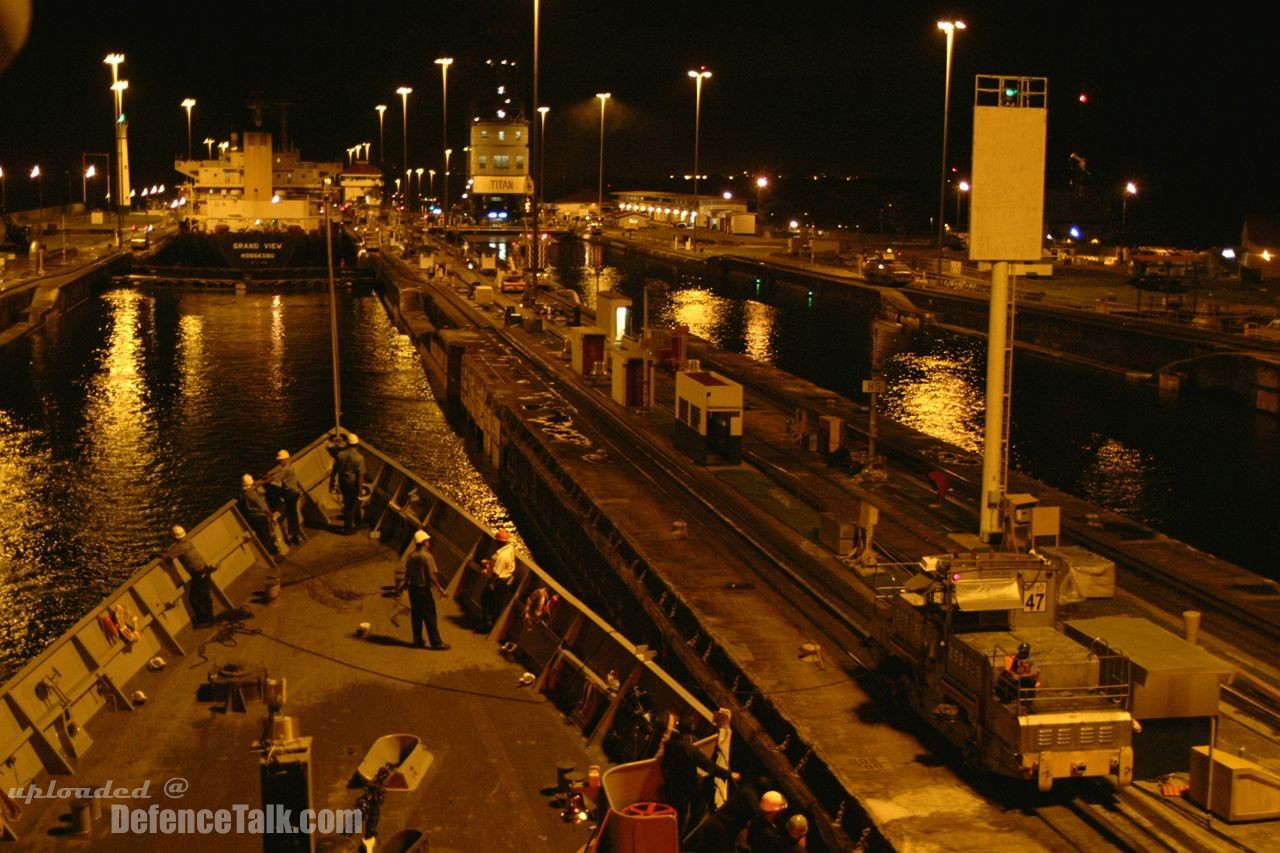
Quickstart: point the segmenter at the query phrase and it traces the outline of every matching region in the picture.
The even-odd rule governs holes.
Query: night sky
[[[600,90],[614,95],[606,109],[605,174],[609,189],[643,189],[693,169],[694,85],[685,72],[703,64],[715,74],[703,87],[701,167],[714,176],[701,187],[755,196],[742,173],[781,175],[793,189],[805,174],[860,179],[846,211],[830,192],[827,216],[865,221],[886,198],[900,197],[924,230],[937,210],[946,39],[934,22],[961,17],[969,26],[955,41],[948,163],[967,177],[975,73],[1046,76],[1050,93],[1046,182],[1051,194],[1066,191],[1073,151],[1088,163],[1084,183],[1094,219],[1117,218],[1123,182],[1134,180],[1141,190],[1129,207],[1129,223],[1152,237],[1203,245],[1237,242],[1243,215],[1280,210],[1280,144],[1275,99],[1280,10],[1218,4],[1189,15],[1140,3],[986,3],[957,6],[906,3],[650,2],[543,0],[539,100],[548,106],[546,153],[547,198],[597,186]],[[197,100],[192,116],[194,147],[250,127],[247,103],[257,90],[266,102],[287,102],[289,140],[307,160],[338,160],[357,142],[378,143],[377,103],[387,103],[384,133],[387,163],[400,169],[402,120],[397,86],[412,85],[408,111],[409,165],[440,169],[442,143],[440,55],[456,58],[448,79],[449,144],[457,151],[466,143],[466,125],[487,58],[513,58],[525,66],[525,99],[532,79],[532,0],[441,0],[437,2],[122,2],[85,4],[36,0],[33,28],[24,51],[0,77],[0,152],[10,209],[36,205],[30,165],[42,164],[46,205],[65,202],[67,172],[79,201],[81,152],[109,151],[112,144],[109,52],[122,52],[134,185],[176,182],[171,160],[186,150],[186,96]],[[795,214],[781,197],[774,201],[781,217]],[[268,115],[265,127],[278,133],[279,119]]]

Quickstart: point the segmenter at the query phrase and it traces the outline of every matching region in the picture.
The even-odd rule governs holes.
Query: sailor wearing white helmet
[[[274,493],[283,519],[283,532],[289,544],[298,545],[304,538],[299,512],[302,490],[297,474],[293,466],[288,450],[281,449],[276,456],[279,467],[269,476],[268,495]]]
[[[188,595],[191,612],[192,626],[198,628],[211,626],[214,621],[211,573],[214,569],[209,566],[182,526],[176,524],[172,529],[173,544],[162,554],[177,561],[189,576]]]
[[[238,508],[252,528],[263,546],[271,555],[274,561],[279,562],[284,559],[279,552],[272,527],[271,512],[263,494],[256,486],[253,477],[245,473],[242,477],[242,489],[238,502]]]
[[[360,495],[361,487],[366,477],[366,468],[363,455],[358,448],[359,438],[355,433],[340,433],[338,437],[339,445],[330,474],[330,491],[340,490],[343,501],[343,534],[355,533],[362,525]]]
[[[413,644],[414,648],[423,648],[423,626],[425,626],[431,650],[446,650],[451,647],[443,641],[438,630],[436,608],[431,588],[435,587],[443,597],[447,592],[440,580],[435,560],[429,549],[430,536],[425,530],[419,530],[414,534],[413,542],[406,559],[404,577],[396,591],[397,595],[407,587],[410,602]]]

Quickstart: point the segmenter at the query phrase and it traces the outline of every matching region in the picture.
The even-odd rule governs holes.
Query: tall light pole
[[[433,169],[428,169],[429,185],[428,198],[434,198],[434,180],[437,170]]]
[[[532,232],[528,270],[528,286],[521,300],[522,305],[535,305],[538,289],[538,273],[540,269],[540,239],[539,234],[541,174],[539,184],[532,198]],[[533,0],[532,98],[531,103],[539,104],[540,0]],[[534,149],[530,154],[539,156],[540,164],[543,141],[541,132],[534,141]],[[545,112],[541,116],[545,123]]]
[[[452,152],[451,148],[444,149],[444,171],[442,177],[442,210],[443,222],[447,227],[449,217],[448,213],[447,200],[449,168],[449,162]]]
[[[946,33],[946,54],[941,168],[938,222],[938,258],[937,273],[941,277],[943,269],[943,247],[944,217],[947,159],[947,147],[949,108],[949,98],[954,36],[956,31],[965,29],[966,25],[963,21],[937,21],[937,27]]]
[[[87,180],[96,176],[96,165],[90,164],[87,168],[82,171],[82,204],[87,210]]]
[[[762,191],[770,184],[766,176],[759,176],[755,182],[756,186],[757,204],[757,218],[762,217],[762,210],[761,206],[762,200]]]
[[[192,160],[192,110],[196,103],[195,99],[187,98],[181,102],[180,106],[186,109],[187,125],[188,147],[188,160]]]
[[[550,109],[548,106],[540,106],[536,109],[540,117],[539,144],[538,149],[539,175],[536,196],[536,200],[540,206],[544,198],[543,192],[545,176],[544,164],[545,144],[545,128],[547,115]]]
[[[596,95],[600,102],[599,164],[599,174],[597,216],[603,226],[603,185],[604,163],[604,145],[605,111],[607,101],[611,98],[611,93],[605,92]]]
[[[440,65],[442,76],[442,149],[445,153],[445,166],[442,178],[442,207],[444,223],[447,227],[449,217],[448,194],[448,180],[449,176],[448,159],[447,126],[447,77],[449,68],[455,61],[450,57],[441,57],[434,60],[435,64]]]
[[[961,231],[961,202],[963,195],[971,189],[970,184],[965,180],[961,179],[957,184],[956,201],[956,230]]]
[[[418,167],[414,170],[418,180],[418,198],[419,200],[418,209],[421,210],[421,200],[422,194],[421,179],[425,171],[425,167]]]
[[[38,209],[43,209],[42,176],[41,167],[37,164],[33,166],[30,175],[31,179],[37,181],[38,193]]]
[[[384,115],[388,105],[383,104],[379,104],[374,107],[378,114],[379,126],[379,148],[380,156],[379,163],[385,163],[384,126]]]
[[[696,70],[689,70],[687,75],[695,80],[695,140],[693,186],[693,227],[691,237],[691,244],[696,244],[696,232],[700,209],[698,198],[700,142],[700,114],[701,92],[703,80],[709,78],[713,75],[703,66]]]
[[[402,165],[407,169],[407,97],[414,90],[407,86],[401,86],[396,91],[402,98],[402,120],[403,134],[402,141],[403,161]]]
[[[212,160],[212,148],[215,142],[214,138],[206,137],[203,141],[207,148],[207,155],[208,159]]]
[[[1128,241],[1127,236],[1127,204],[1130,197],[1136,195],[1138,191],[1136,184],[1131,181],[1125,183],[1123,190],[1122,201],[1122,239],[1127,246]]]

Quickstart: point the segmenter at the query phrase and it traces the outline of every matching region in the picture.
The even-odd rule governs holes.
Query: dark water
[[[298,449],[333,426],[328,300],[323,293],[277,295],[116,289],[104,293],[48,331],[31,337],[0,355],[0,489],[6,508],[0,516],[0,600],[8,617],[0,623],[0,677],[8,674],[80,618],[165,543],[172,524],[193,524],[237,495],[240,475],[266,471],[280,448]],[[507,514],[466,456],[434,400],[413,348],[393,327],[375,296],[338,296],[344,425],[398,458],[486,522],[500,522]]]
[[[1152,389],[1036,357],[1015,358],[1011,419],[1011,464],[1020,471],[1265,576],[1280,579],[1280,565],[1268,534],[1280,513],[1280,419],[1213,398],[1164,403]],[[745,354],[862,402],[861,381],[871,375],[870,317],[801,289],[776,290],[757,299],[728,296],[710,289],[698,278],[655,280],[640,272],[638,260],[610,255],[601,273],[602,288],[615,285],[630,296],[638,310],[648,286],[651,318],[654,324],[683,324],[719,348]],[[936,332],[903,335],[880,367],[889,389],[879,400],[883,414],[972,452],[982,452],[986,341]],[[567,242],[556,263],[559,277],[592,303],[596,261],[580,243]]]

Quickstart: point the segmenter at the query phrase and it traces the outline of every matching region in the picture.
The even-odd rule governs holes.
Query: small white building
[[[690,361],[687,369],[676,373],[675,417],[677,424],[676,445],[699,464],[705,464],[709,451],[717,453],[729,464],[738,464],[741,460],[741,446],[743,426],[743,390],[741,385],[713,371],[702,370],[698,362]]]

